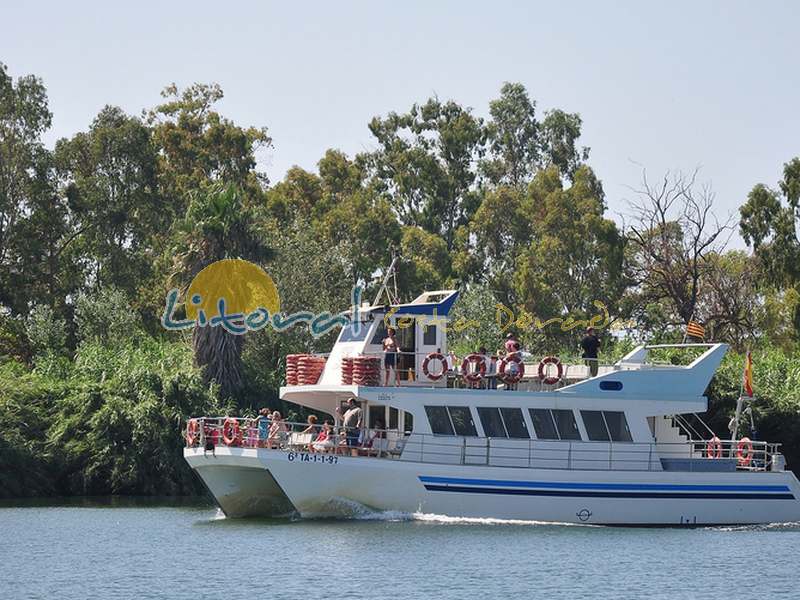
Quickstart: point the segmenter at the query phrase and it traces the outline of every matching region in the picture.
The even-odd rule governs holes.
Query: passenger
[[[516,338],[515,334],[508,332],[506,341],[504,345],[505,351],[509,358],[512,354],[516,354],[520,352],[521,348],[520,342]]]
[[[399,375],[397,368],[397,362],[398,346],[395,337],[395,329],[390,327],[387,331],[387,336],[382,343],[384,355],[385,379],[384,385],[388,387],[389,373],[390,369],[394,370],[395,384],[396,386],[400,386]]]
[[[281,414],[276,410],[272,415],[272,423],[269,430],[268,445],[271,448],[279,448],[286,442],[288,435],[288,430],[286,424],[283,420]]]
[[[312,451],[326,453],[334,448],[333,433],[333,428],[330,420],[326,420],[323,425],[321,430],[314,441],[311,446]]]
[[[307,418],[308,427],[301,432],[303,434],[317,434],[317,416],[312,414]]]
[[[488,356],[486,347],[482,346],[479,350],[479,354],[483,357],[484,362],[486,365],[486,385],[487,389],[497,389],[497,356]]]
[[[259,414],[256,419],[256,422],[258,430],[258,447],[266,447],[271,423],[270,422],[270,413],[268,408],[262,408],[259,412]]]
[[[376,444],[376,440],[380,440],[386,438],[385,426],[382,420],[378,419],[375,422],[375,427],[371,430],[371,434],[368,439],[364,442],[363,447],[368,449],[368,454],[377,454],[374,450],[375,446],[381,444]],[[383,447],[379,447],[377,451],[379,453]]]
[[[308,426],[300,434],[307,434],[311,437],[308,438],[313,441],[314,437],[317,433],[318,429],[317,424],[317,419],[316,415],[311,414],[307,420]],[[306,446],[309,451],[313,450],[311,442]]]
[[[598,337],[596,336],[592,327],[586,329],[586,335],[582,340],[580,345],[583,350],[583,354],[582,357],[589,368],[591,377],[597,376],[599,368],[598,351],[600,344]]]
[[[336,409],[337,416],[341,416],[341,421],[344,428],[344,432],[346,445],[350,450],[351,456],[357,456],[362,425],[363,424],[362,417],[363,413],[355,398],[352,397],[347,400],[347,409],[343,415],[338,407]]]

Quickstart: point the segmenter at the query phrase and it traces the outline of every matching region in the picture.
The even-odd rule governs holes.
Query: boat
[[[800,484],[786,465],[778,444],[744,438],[722,440],[697,423],[709,405],[704,393],[728,348],[720,342],[638,346],[616,363],[599,367],[594,377],[586,364],[563,364],[555,356],[532,362],[513,352],[498,361],[477,353],[454,365],[448,355],[446,322],[458,294],[456,290],[425,292],[409,303],[373,303],[356,310],[327,355],[294,355],[287,357],[286,385],[280,388],[280,397],[330,419],[332,426],[326,444],[316,443],[320,424],[306,432],[308,424],[278,422],[266,439],[256,419],[220,416],[196,417],[186,421],[184,459],[195,470],[227,517],[337,517],[386,512],[595,525],[654,526],[734,525],[800,521]],[[389,326],[395,328],[398,350],[394,374],[387,379],[382,342]],[[362,427],[356,432],[342,432],[342,414],[351,398],[362,410]],[[657,360],[663,350],[688,354],[684,365]]]

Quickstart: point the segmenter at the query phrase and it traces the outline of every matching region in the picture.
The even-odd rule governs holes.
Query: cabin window
[[[380,422],[380,429],[386,429],[385,416],[385,406],[381,405],[369,405],[368,428],[373,429],[378,428],[378,423]]]
[[[580,411],[590,440],[599,441],[631,442],[632,438],[624,413],[620,411]]]
[[[413,431],[413,414],[408,412],[404,412],[404,432],[409,433]]]
[[[528,430],[523,417],[521,409],[517,408],[500,408],[500,412],[509,438],[529,439],[530,437]]]
[[[624,413],[620,411],[603,411],[603,415],[607,425],[610,436],[612,441],[627,442],[632,442],[632,437]]]
[[[529,409],[530,414],[534,429],[537,438],[543,440],[557,440],[559,439],[552,416],[549,410],[545,409]]]
[[[581,436],[575,420],[574,414],[572,410],[551,410],[561,440],[581,440]]]
[[[351,322],[343,328],[339,338],[339,342],[345,342],[362,341],[366,339],[371,324],[367,322]]]
[[[387,336],[387,330],[385,322],[383,317],[381,317],[370,344],[377,345],[381,345],[383,341]]]
[[[477,432],[471,414],[469,407],[448,407],[448,409],[456,434],[462,436],[477,436]]]
[[[398,427],[399,416],[399,412],[397,408],[390,407],[389,412],[389,420],[388,429],[397,429]]]
[[[582,410],[581,413],[588,437],[592,441],[609,441],[610,439],[601,411],[594,411]]]
[[[423,327],[423,345],[428,346],[435,346],[437,343],[437,327],[434,325],[427,325]]]
[[[431,426],[432,433],[442,435],[454,435],[453,427],[446,408],[442,406],[425,406],[425,410]]]
[[[528,409],[534,426],[534,430],[538,439],[547,440],[582,440],[572,411],[556,409],[552,410],[546,409]]]
[[[484,434],[488,437],[507,437],[507,435],[500,412],[499,408],[482,407],[478,407],[477,411],[484,430]]]

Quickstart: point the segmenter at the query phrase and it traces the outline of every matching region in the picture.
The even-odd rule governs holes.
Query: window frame
[[[425,412],[432,435],[455,436],[455,431],[446,406],[440,405],[425,405],[424,408]],[[446,419],[446,421],[441,421],[437,420],[436,422],[442,424],[446,424],[449,429],[449,433],[434,430],[434,420],[430,414],[434,411],[443,411],[443,415]]]

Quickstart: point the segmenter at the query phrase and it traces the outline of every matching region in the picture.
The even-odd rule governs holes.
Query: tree
[[[480,202],[474,186],[477,177],[476,166],[484,151],[485,133],[482,120],[473,116],[470,111],[452,101],[442,102],[436,98],[431,98],[424,105],[415,104],[407,114],[390,113],[386,118],[375,117],[369,124],[370,130],[377,140],[381,148],[367,157],[367,162],[383,191],[389,194],[402,224],[419,226],[429,232],[443,236],[449,252],[453,250],[457,228],[467,223]]]
[[[774,190],[763,184],[757,184],[748,195],[747,201],[740,209],[740,230],[746,242],[751,245],[771,276],[787,283],[793,283],[800,278],[800,241],[796,230],[800,224],[800,157],[793,159],[784,165],[784,178],[779,184],[779,191]]]
[[[616,304],[624,286],[622,267],[623,261],[624,240],[613,221],[604,217],[605,206],[602,186],[588,166],[580,166],[574,174],[572,186],[564,188],[557,169],[552,166],[538,174],[531,185],[527,202],[532,217],[533,234],[531,243],[521,251],[517,259],[513,279],[516,298],[527,311],[544,320],[555,317],[563,318],[586,319],[599,313],[596,302],[601,302],[612,314],[616,309]],[[560,329],[544,332],[550,338],[561,336]]]
[[[246,196],[259,195],[268,181],[266,175],[257,171],[255,154],[258,149],[271,147],[272,141],[265,127],[240,127],[214,110],[214,105],[225,96],[219,84],[195,84],[182,91],[173,83],[161,92],[166,101],[148,112],[147,121],[153,130],[153,139],[160,152],[160,174],[163,189],[172,202],[176,203],[176,214],[181,214],[190,194],[210,182],[221,181],[237,185]]]
[[[240,190],[233,184],[216,183],[192,195],[184,218],[178,225],[176,236],[174,278],[185,286],[205,267],[216,261],[228,258],[239,258],[263,265],[274,253],[265,243],[265,234],[255,209],[246,203]],[[244,340],[242,335],[234,335],[219,327],[196,327],[193,332],[193,346],[196,365],[204,368],[204,380],[218,382],[223,397],[233,396],[243,385],[241,357]]]
[[[647,306],[660,306],[668,325],[684,325],[693,319],[702,319],[703,315],[698,314],[698,299],[711,264],[708,257],[724,252],[732,227],[730,218],[721,222],[712,210],[714,195],[709,185],[699,186],[696,181],[698,171],[690,175],[666,173],[659,184],[651,184],[643,171],[642,189],[634,190],[639,199],[630,202],[630,222],[627,228],[628,251],[626,272],[631,286],[627,302],[635,316],[642,322]]]
[[[52,157],[41,141],[42,134],[50,127],[52,115],[49,109],[45,87],[40,79],[32,75],[20,77],[15,82],[8,73],[5,65],[0,62],[0,304],[9,308],[16,313],[26,313],[29,302],[44,302],[53,305],[59,296],[59,244],[65,228],[64,206],[57,200],[52,173]]]
[[[170,225],[169,210],[165,210],[157,179],[157,151],[152,142],[150,130],[136,117],[130,117],[117,107],[106,106],[94,120],[88,131],[76,134],[73,138],[59,140],[56,145],[55,159],[68,211],[69,232],[58,250],[80,256],[86,268],[82,284],[91,287],[108,285],[133,293],[149,279],[154,258],[152,238]]]
[[[747,201],[740,209],[740,230],[745,240],[754,250],[767,276],[767,280],[773,282],[775,289],[794,288],[792,296],[800,295],[800,239],[798,239],[798,227],[800,227],[800,158],[794,158],[784,165],[784,176],[779,185],[779,191],[774,190],[763,184],[756,185],[748,195]],[[800,304],[796,304],[791,320],[794,324],[796,339],[800,339]]]
[[[543,152],[546,163],[557,167],[562,177],[571,180],[579,167],[588,157],[590,149],[587,147],[577,148],[576,143],[581,134],[582,121],[579,115],[575,113],[567,113],[561,110],[555,109],[547,113],[541,125]]]
[[[506,82],[502,87],[500,98],[490,102],[489,109],[491,118],[486,127],[491,157],[484,162],[483,170],[490,182],[494,184],[505,184],[515,187],[526,186],[540,165],[540,156],[543,150],[540,138],[540,125],[535,116],[536,103],[529,98],[527,91],[522,84]]]

